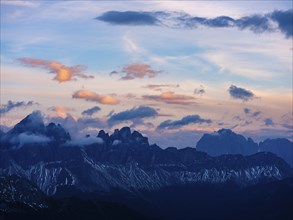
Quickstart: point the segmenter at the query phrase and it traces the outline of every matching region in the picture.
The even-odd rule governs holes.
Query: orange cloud
[[[131,80],[137,78],[145,78],[143,77],[153,78],[157,76],[157,74],[161,72],[162,71],[156,71],[152,69],[150,65],[141,63],[132,63],[134,64],[125,65],[121,71],[122,74],[125,74],[125,76],[123,76],[122,75],[121,80]],[[119,73],[116,71],[112,71],[110,74],[110,75],[117,74]]]
[[[75,109],[66,107],[64,106],[53,106],[47,109],[50,111],[55,112],[55,116],[61,117],[62,118],[66,118],[68,114],[68,112],[73,111],[75,111]]]
[[[101,95],[97,94],[94,92],[89,91],[85,90],[80,90],[76,92],[72,95],[72,98],[81,99],[83,99],[87,101],[97,102],[101,104],[105,104],[114,105],[118,104],[121,101],[116,98],[108,95]]]
[[[26,58],[22,58],[18,59],[18,61],[23,64],[30,67],[36,68],[38,67],[43,68],[49,70],[50,73],[56,74],[56,76],[52,79],[61,82],[71,81],[76,79],[73,77],[86,78],[84,79],[91,78],[95,78],[92,76],[86,75],[83,73],[85,69],[85,67],[81,65],[77,65],[70,67],[68,67],[58,62],[54,61],[49,61],[40,59]]]
[[[195,99],[193,96],[189,96],[185,95],[175,94],[174,92],[168,91],[169,92],[164,92],[159,95],[146,95],[142,97],[145,99],[157,101],[164,102],[168,104],[193,104],[195,103]]]
[[[149,84],[149,85],[142,87],[145,88],[146,88],[157,91],[160,91],[164,88],[178,88],[179,86],[179,84]]]

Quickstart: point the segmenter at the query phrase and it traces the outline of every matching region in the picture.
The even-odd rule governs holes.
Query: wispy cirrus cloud
[[[143,86],[143,88],[145,88],[157,91],[162,91],[162,89],[167,88],[178,88],[179,86],[179,84],[150,84],[146,86]]]
[[[81,65],[77,65],[70,67],[64,65],[56,61],[51,61],[39,59],[29,58],[19,58],[18,61],[22,64],[29,67],[36,68],[43,68],[49,71],[49,73],[55,74],[55,77],[52,79],[61,83],[62,82],[71,81],[76,80],[76,77],[81,78],[87,79],[91,79],[95,77],[93,76],[84,74],[86,67]]]
[[[91,116],[97,112],[101,110],[102,109],[98,106],[95,106],[93,107],[83,111],[82,114],[84,116]]]
[[[188,104],[195,104],[195,98],[192,96],[177,94],[171,91],[167,91],[169,92],[163,92],[159,95],[145,95],[144,94],[143,99],[150,100],[167,103],[168,104],[183,104],[181,105]]]
[[[152,78],[156,77],[158,74],[162,72],[163,71],[157,71],[153,69],[150,65],[142,63],[132,63],[134,64],[129,64],[123,67],[121,71],[112,71],[110,74],[110,75],[117,74],[121,73],[122,75],[121,80],[132,80],[138,78],[146,78],[144,77]]]
[[[280,10],[265,14],[258,14],[250,15],[236,19],[228,16],[220,16],[213,18],[199,17],[195,17],[183,12],[168,12],[158,11],[154,12],[138,11],[107,11],[95,19],[112,24],[119,25],[155,25],[173,28],[181,28],[185,29],[196,28],[199,26],[205,26],[213,28],[237,28],[241,30],[248,29],[256,33],[280,31],[287,37],[292,37],[292,23],[293,9],[281,11]]]
[[[212,120],[210,119],[204,119],[202,118],[198,115],[189,115],[187,116],[186,116],[181,119],[172,121],[173,120],[168,120],[164,121],[159,125],[158,125],[157,129],[177,129],[190,124],[197,124],[208,123],[208,124],[212,123]]]
[[[114,114],[112,114],[108,120],[108,122],[110,125],[114,125],[113,124],[125,121],[134,121],[140,120],[146,118],[153,118],[158,116],[159,114],[156,109],[146,106],[140,106],[127,110]]]
[[[120,103],[120,100],[112,96],[108,95],[100,95],[94,92],[85,90],[77,90],[72,96],[72,98],[79,99],[83,99],[87,101],[96,102],[102,104],[111,105],[115,105]]]
[[[246,89],[240,87],[234,86],[236,85],[231,85],[228,90],[228,91],[230,95],[233,99],[240,99],[244,101],[248,101],[254,98],[255,98],[255,97],[254,93]]]
[[[2,115],[11,111],[14,109],[24,107],[28,107],[39,104],[37,103],[32,101],[24,102],[26,101],[14,102],[10,100],[6,103],[8,104],[4,104],[0,106],[0,115]]]

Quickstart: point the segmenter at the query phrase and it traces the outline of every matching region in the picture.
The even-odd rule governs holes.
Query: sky
[[[149,143],[155,143],[164,148],[170,146],[181,148],[188,146],[193,147],[204,133],[209,133],[225,128],[252,138],[257,142],[269,138],[283,137],[292,140],[293,131],[292,100],[292,1],[112,1],[29,1],[1,0],[1,90],[0,125],[2,130],[7,131],[27,115],[34,111],[40,111],[46,123],[53,122],[62,124],[70,133],[74,140],[88,134],[96,135],[101,128],[110,133],[117,129],[127,126],[149,137]]]

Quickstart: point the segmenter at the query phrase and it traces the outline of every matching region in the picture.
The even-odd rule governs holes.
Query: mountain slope
[[[46,127],[37,115],[29,115],[18,124],[2,138],[0,160],[0,174],[9,175],[15,174],[29,179],[48,195],[53,195],[67,188],[73,188],[85,192],[101,191],[108,194],[114,189],[118,189],[136,193],[141,190],[157,190],[169,186],[200,183],[219,184],[230,182],[234,182],[240,187],[245,187],[266,180],[280,180],[292,176],[292,169],[283,160],[271,153],[260,153],[248,156],[236,155],[224,155],[216,157],[212,157],[193,148],[176,149],[172,148],[162,149],[156,145],[149,145],[148,139],[136,131],[131,132],[130,128],[125,127],[120,130],[116,129],[110,136],[103,131],[98,132],[96,143],[85,145],[77,145],[69,141],[68,133],[59,125],[50,124]],[[33,135],[42,134],[51,140],[46,142],[23,142],[21,146],[17,143],[10,141],[24,132],[24,127]],[[243,141],[242,137],[232,134],[238,140]],[[42,133],[34,128],[41,128]],[[229,131],[221,131],[221,133],[229,133]],[[46,132],[50,130],[59,132]],[[31,119],[36,118],[36,123]]]

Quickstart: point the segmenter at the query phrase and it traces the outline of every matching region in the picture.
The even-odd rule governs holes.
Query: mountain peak
[[[217,133],[222,135],[226,135],[235,134],[232,130],[223,128],[219,130],[218,129]]]
[[[249,155],[257,152],[258,150],[258,146],[251,138],[247,139],[243,136],[239,134],[234,133],[232,130],[228,129],[221,129],[217,132],[216,132],[209,134],[204,134],[202,138],[198,141],[197,146],[196,145],[197,150],[205,152],[211,155],[212,156],[218,156],[224,154],[238,154]]]
[[[47,136],[55,140],[56,141],[63,142],[70,141],[71,139],[71,137],[69,133],[59,124],[55,125],[57,124],[51,122],[46,126],[46,130],[45,132],[46,136]]]
[[[18,134],[26,132],[40,134],[44,134],[45,130],[45,127],[42,116],[40,111],[35,111],[33,112],[27,116],[17,124],[15,125],[13,129],[9,131],[9,134]]]

